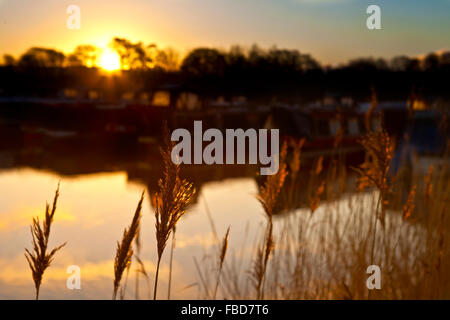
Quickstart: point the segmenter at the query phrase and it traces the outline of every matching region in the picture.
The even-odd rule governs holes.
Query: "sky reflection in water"
[[[29,227],[33,216],[44,216],[45,202],[52,200],[57,183],[61,179],[61,190],[54,224],[50,238],[50,246],[55,246],[67,240],[67,245],[57,254],[54,262],[45,274],[41,292],[41,299],[110,299],[112,293],[113,261],[117,242],[122,235],[123,229],[129,225],[141,192],[145,186],[128,180],[125,172],[95,174],[72,177],[61,177],[52,173],[30,169],[15,169],[0,172],[0,188],[2,196],[0,203],[0,284],[0,299],[33,299],[34,289],[30,271],[23,253],[25,247],[31,248],[31,237]],[[194,256],[200,259],[214,244],[214,238],[205,209],[206,200],[219,236],[223,235],[230,224],[230,248],[240,249],[244,239],[246,226],[249,225],[248,244],[252,243],[257,229],[264,218],[260,207],[254,196],[257,192],[255,179],[240,178],[208,183],[202,186],[199,199],[189,210],[178,225],[174,266],[172,298],[197,298],[198,287],[184,288],[198,281],[193,260]],[[147,197],[143,207],[142,236],[143,249],[141,253],[152,285],[156,258],[153,210]],[[67,270],[68,265],[78,265],[81,269],[81,290],[70,290],[66,288]],[[160,299],[167,297],[167,283],[169,250],[165,250],[159,288]],[[135,273],[130,271],[128,298],[134,298]],[[140,288],[140,297],[149,298],[145,281],[141,277]]]

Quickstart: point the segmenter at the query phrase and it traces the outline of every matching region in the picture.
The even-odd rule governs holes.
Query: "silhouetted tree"
[[[406,56],[399,56],[392,58],[390,64],[390,68],[394,71],[400,71],[402,72],[407,70],[411,62],[410,58]]]
[[[52,49],[36,47],[32,47],[34,48],[29,49],[25,54],[20,57],[19,64],[20,66],[31,67],[41,67],[45,68],[56,67],[62,67],[64,63],[65,59],[65,55],[61,52]]]
[[[6,66],[11,66],[15,65],[16,61],[14,57],[12,55],[6,54],[3,57],[3,64]]]
[[[167,71],[176,71],[179,66],[179,56],[178,52],[171,48],[165,48],[167,49],[159,50],[161,49],[156,49],[156,53],[154,58],[154,62],[155,66]]]
[[[369,72],[379,70],[384,70],[388,69],[388,65],[386,61],[384,59],[364,58],[359,58],[357,59],[352,60],[348,63],[348,67],[351,69],[356,70],[360,72]]]
[[[410,59],[407,67],[407,71],[412,72],[416,72],[420,70],[420,63],[419,59],[415,58],[411,58],[413,59]]]
[[[447,66],[450,65],[450,52],[443,52],[441,55],[440,59],[441,65]]]
[[[229,52],[225,55],[225,57],[227,68],[231,73],[242,72],[246,71],[245,70],[248,66],[248,62],[244,51],[240,46],[236,45],[235,45],[230,48]]]
[[[367,99],[370,95],[370,86],[375,86],[381,99],[407,99],[412,87],[420,89],[424,96],[448,96],[447,79],[450,72],[450,52],[430,53],[422,59],[404,56],[396,56],[387,63],[384,59],[372,58],[359,58],[337,67],[322,68],[318,61],[310,55],[296,50],[273,47],[266,49],[253,45],[247,50],[237,45],[233,46],[227,51],[222,51],[212,48],[198,48],[192,51],[179,63],[179,55],[174,49],[160,49],[154,44],[135,43],[123,38],[114,38],[111,43],[112,48],[119,54],[124,70],[118,75],[106,77],[95,68],[63,68],[78,66],[95,66],[101,50],[92,45],[79,45],[67,58],[63,53],[53,49],[36,47],[31,48],[16,60],[10,55],[5,55],[0,70],[0,89],[4,94],[53,96],[62,88],[71,87],[95,88],[113,93],[119,98],[124,93],[134,92],[136,96],[165,84],[179,84],[204,95],[204,98],[224,96],[227,101],[234,97],[244,95],[250,100],[267,101],[275,100],[287,102],[309,101],[322,98],[326,93],[333,93],[337,95],[350,95],[357,99]]]
[[[141,42],[133,43],[126,39],[117,37],[113,39],[112,45],[119,55],[121,60],[121,65],[126,69],[146,69],[152,66],[152,60],[150,52],[155,46],[154,45],[150,45],[146,47]]]
[[[276,47],[272,47],[269,51],[267,55],[267,62],[271,65],[271,69],[280,72],[290,72],[301,71],[301,58],[300,54],[297,50],[277,49]]]
[[[84,65],[90,67],[95,66],[96,61],[99,55],[100,51],[97,47],[90,45],[80,45],[78,46],[77,46],[73,53],[68,56],[68,65],[73,66],[79,66]]]
[[[423,69],[427,71],[435,71],[438,69],[439,65],[439,56],[435,53],[429,53],[425,58],[423,62]]]
[[[181,66],[181,70],[191,75],[198,76],[222,76],[225,70],[226,64],[224,55],[215,49],[201,48],[194,50],[187,55],[183,61]]]
[[[301,54],[300,58],[301,62],[301,67],[303,71],[308,71],[321,69],[321,66],[318,61],[314,59],[311,55],[307,54]]]

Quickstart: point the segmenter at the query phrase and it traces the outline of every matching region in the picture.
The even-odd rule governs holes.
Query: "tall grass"
[[[57,251],[64,247],[66,243],[56,247],[49,252],[48,251],[48,245],[50,234],[52,224],[56,210],[57,202],[59,195],[59,182],[58,184],[53,201],[52,208],[48,203],[46,204],[45,217],[41,227],[39,217],[34,218],[31,227],[30,226],[31,231],[33,248],[32,251],[25,249],[25,256],[32,272],[32,276],[35,286],[36,295],[35,296],[36,300],[38,300],[42,281],[45,271],[51,264]]]
[[[260,188],[257,198],[263,207],[267,221],[265,236],[262,246],[257,249],[256,257],[251,270],[250,271],[256,292],[256,298],[260,299],[264,297],[264,283],[267,266],[272,252],[274,248],[273,231],[273,217],[279,195],[284,184],[287,174],[286,155],[287,157],[287,143],[284,141],[279,158],[279,169],[276,174],[268,176],[265,182]]]
[[[264,237],[262,244],[257,240],[253,246],[257,256],[248,260],[245,248],[229,248],[232,257],[223,271],[223,296],[227,299],[246,299],[255,297],[248,283],[253,284],[257,299],[450,299],[450,218],[448,214],[450,197],[450,168],[444,164],[449,162],[448,154],[439,168],[431,167],[425,175],[413,171],[405,172],[406,166],[395,175],[390,174],[390,164],[394,148],[391,137],[382,129],[378,131],[370,131],[361,142],[367,153],[366,161],[355,170],[348,170],[339,152],[325,166],[320,159],[309,174],[294,173],[294,169],[301,163],[300,159],[292,159],[285,177],[289,182],[280,189],[276,187],[281,180],[274,176],[262,186],[259,199],[266,215],[267,224],[262,230]],[[369,290],[366,285],[367,267],[374,264],[381,268],[381,289]],[[200,273],[207,293],[215,284],[208,281],[207,270]],[[300,201],[296,193],[300,187],[307,196],[305,201]],[[301,157],[301,152],[297,151],[294,157]],[[294,175],[297,181],[289,181]],[[288,209],[278,211],[274,208]]]
[[[159,272],[161,260],[164,251],[168,240],[176,225],[179,220],[184,214],[187,206],[195,194],[195,189],[192,183],[180,178],[180,166],[172,162],[171,157],[171,144],[168,142],[166,148],[161,150],[164,167],[163,175],[159,182],[159,191],[152,198],[154,208],[155,208],[157,251],[158,255],[153,297],[156,301],[157,295],[157,291]]]
[[[221,245],[218,263],[218,272],[217,281],[214,292],[213,299],[215,300],[217,295],[217,291],[219,287],[221,275],[226,254],[228,247],[228,240],[230,228],[229,226],[224,237],[222,241],[222,245]]]
[[[112,297],[114,301],[117,296],[118,291],[124,271],[130,267],[133,255],[133,250],[132,246],[133,242],[137,236],[139,230],[144,192],[143,192],[139,201],[136,209],[131,223],[129,227],[125,229],[122,238],[121,242],[118,242],[117,245],[116,254],[114,262],[114,272],[113,291],[113,295]]]
[[[450,299],[450,186],[449,149],[444,157],[443,165],[436,167],[430,166],[426,175],[410,171],[406,165],[394,176],[389,170],[394,151],[394,142],[383,128],[372,132],[367,120],[368,132],[361,142],[366,154],[364,163],[350,171],[345,164],[345,158],[339,150],[340,138],[336,138],[335,149],[328,164],[322,156],[315,161],[309,173],[301,172],[303,140],[283,144],[280,155],[279,171],[261,183],[257,197],[262,209],[266,223],[252,248],[255,254],[249,258],[245,240],[240,250],[228,247],[229,227],[215,252],[214,267],[209,270],[206,263],[200,264],[194,260],[206,298],[216,299],[219,285],[224,299],[393,299]],[[171,161],[171,143],[167,144],[161,151],[164,166],[163,174],[158,184],[159,190],[151,198],[155,212],[157,262],[152,299],[156,298],[161,258],[172,234],[172,244],[170,256],[168,298],[171,294],[172,270],[176,226],[196,192],[192,183],[180,178],[180,166]],[[123,299],[126,287],[121,285],[124,273],[128,274],[134,255],[138,264],[136,279],[136,300],[138,296],[139,273],[149,279],[139,255],[141,244],[139,234],[143,198],[142,194],[131,223],[118,243],[114,263],[113,300],[120,290]],[[50,266],[55,254],[65,243],[48,252],[48,241],[59,195],[59,184],[52,205],[47,204],[42,227],[38,218],[34,218],[31,228],[33,247],[32,252],[25,248],[25,256],[32,272],[37,299],[45,270]],[[368,265],[378,265],[381,270],[382,289],[371,290],[366,287]],[[215,238],[219,242],[211,216],[206,207]],[[133,253],[133,241],[139,254]],[[288,145],[294,151],[288,155]]]

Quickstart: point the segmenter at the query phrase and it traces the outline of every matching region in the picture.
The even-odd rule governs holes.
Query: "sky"
[[[450,0],[245,0],[129,0],[125,1],[107,0],[0,0],[0,55],[8,53],[18,56],[32,46],[48,47],[70,52],[79,44],[92,44],[104,48],[114,36],[125,37],[133,41],[142,41],[147,44],[154,43],[163,48],[169,46],[178,50],[183,54],[196,47],[214,47],[225,50],[236,44],[249,48],[254,42],[265,49],[275,45],[280,48],[297,49],[301,52],[310,54],[324,64],[336,65],[358,57],[379,57],[390,58],[397,55],[416,56],[439,50],[450,49]],[[366,26],[367,15],[366,10],[370,4],[380,5],[382,30],[368,30]],[[66,23],[68,16],[65,9],[73,3],[81,8],[81,28],[77,30],[68,29]]]

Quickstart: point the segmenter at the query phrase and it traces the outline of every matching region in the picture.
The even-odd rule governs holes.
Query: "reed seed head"
[[[50,233],[52,224],[56,210],[57,202],[59,195],[59,183],[54,197],[51,209],[47,202],[46,207],[45,216],[42,227],[38,217],[34,218],[31,226],[30,227],[31,231],[33,248],[32,251],[25,249],[25,256],[32,272],[32,277],[35,285],[36,293],[36,299],[39,299],[39,292],[45,270],[50,266],[57,251],[64,247],[66,243],[56,247],[49,252],[47,252]]]
[[[133,217],[131,224],[128,229],[125,229],[123,234],[122,241],[117,243],[116,255],[114,265],[114,280],[113,284],[114,286],[113,299],[115,299],[119,288],[123,273],[130,266],[133,254],[133,250],[132,246],[133,242],[138,234],[141,216],[142,206],[143,201],[144,197],[144,192],[143,192],[140,199]]]

